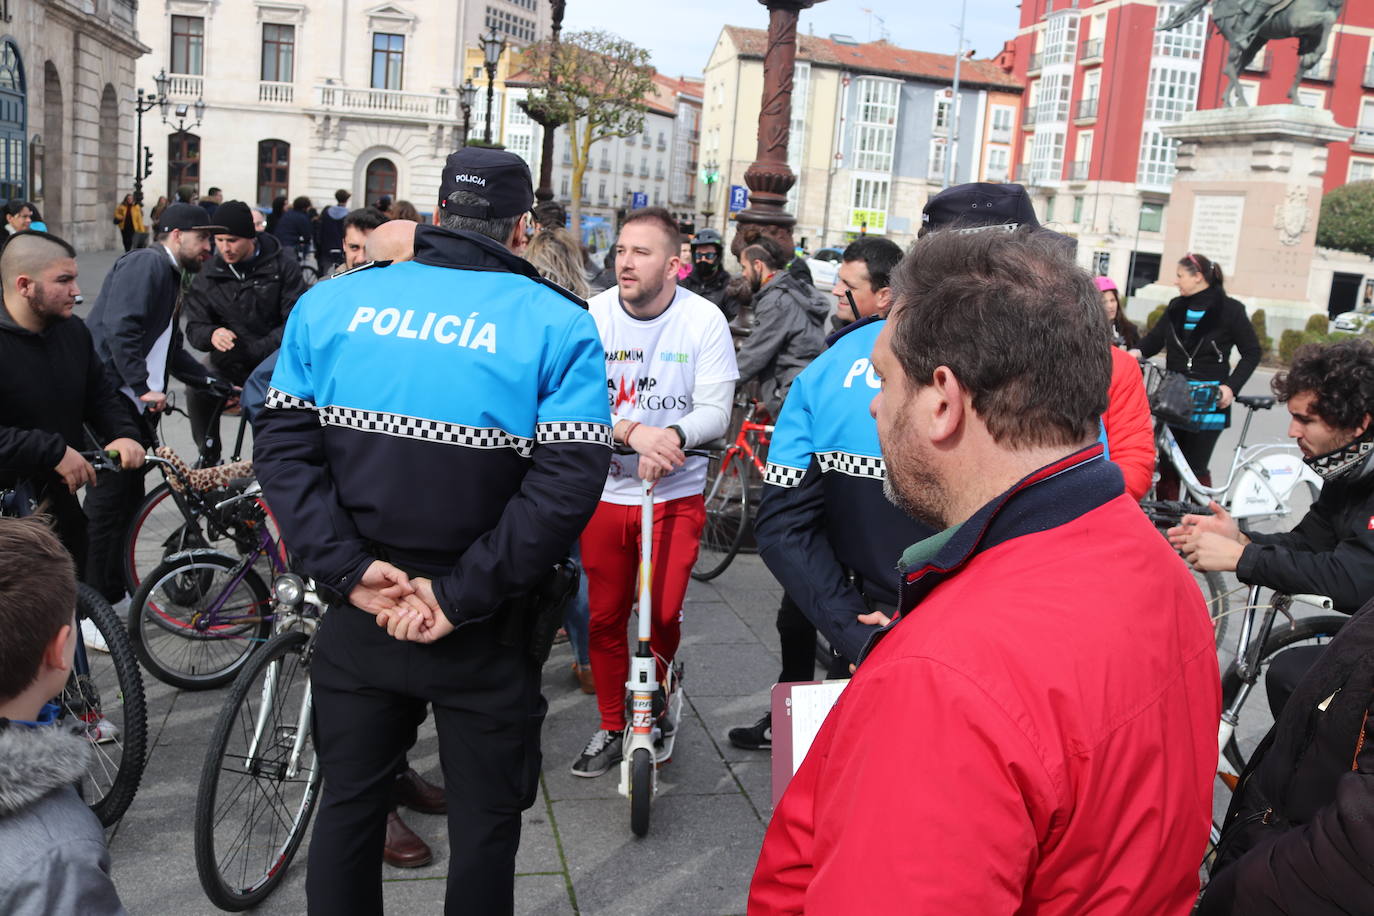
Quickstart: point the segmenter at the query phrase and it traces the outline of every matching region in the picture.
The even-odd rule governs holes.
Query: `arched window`
[[[288,196],[290,156],[290,144],[285,141],[273,139],[259,141],[258,148],[258,182],[257,201],[268,208],[275,197]]]
[[[199,171],[200,159],[200,137],[192,133],[182,131],[168,136],[168,198],[172,199],[181,185],[192,185],[198,192],[200,175]]]
[[[6,199],[26,196],[26,133],[26,86],[22,62],[17,48],[13,42],[6,40],[0,46],[0,198]]]
[[[397,181],[398,173],[395,165],[391,160],[384,158],[379,158],[371,161],[366,168],[365,181],[365,206],[375,206],[380,198],[385,197],[395,198],[397,191]]]

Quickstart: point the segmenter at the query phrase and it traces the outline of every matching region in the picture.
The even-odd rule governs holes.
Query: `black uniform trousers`
[[[434,710],[444,777],[450,844],[445,913],[512,914],[515,861],[521,831],[521,813],[534,803],[541,765],[539,734],[548,704],[539,692],[539,672],[522,645],[503,644],[501,612],[491,621],[466,625],[430,646],[398,642],[377,625],[373,615],[344,604],[325,615],[311,667],[316,742],[324,783],[310,847],[306,885],[309,914],[382,914],[382,854],[395,777],[429,701]]]

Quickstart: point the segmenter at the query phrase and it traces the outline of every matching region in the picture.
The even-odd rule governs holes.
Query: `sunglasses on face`
[[[702,261],[713,262],[717,260],[719,256],[717,252],[713,251],[701,251],[694,254],[694,259],[697,261]]]

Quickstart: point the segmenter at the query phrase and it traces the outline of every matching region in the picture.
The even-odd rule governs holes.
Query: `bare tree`
[[[605,139],[630,137],[644,129],[645,97],[654,89],[654,71],[649,62],[649,51],[606,31],[591,30],[566,34],[559,43],[544,41],[526,50],[525,68],[539,80],[525,105],[531,113],[546,113],[567,124],[573,170],[570,190],[572,227],[581,238],[582,180],[588,166],[592,144]]]

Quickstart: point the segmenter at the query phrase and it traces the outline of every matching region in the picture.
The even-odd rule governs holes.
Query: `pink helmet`
[[[1094,278],[1098,291],[1118,291],[1118,287],[1110,277],[1104,276],[1098,276]]]

